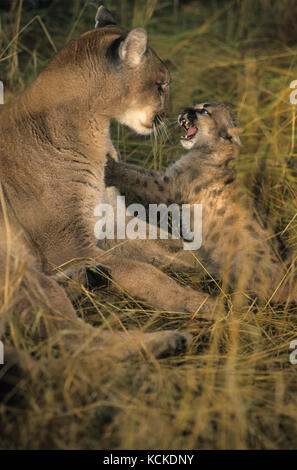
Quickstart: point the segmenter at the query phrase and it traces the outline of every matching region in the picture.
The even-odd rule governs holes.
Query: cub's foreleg
[[[121,192],[130,191],[137,195],[144,201],[152,203],[161,203],[168,204],[173,202],[174,196],[174,188],[171,180],[162,172],[158,172],[153,170],[149,170],[122,162],[118,162],[111,158],[108,158],[105,170],[105,182],[107,187],[114,186]]]

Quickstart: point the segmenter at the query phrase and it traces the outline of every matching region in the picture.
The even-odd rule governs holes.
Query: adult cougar
[[[98,331],[78,318],[65,291],[57,282],[58,277],[56,268],[66,269],[78,259],[82,265],[100,263],[108,267],[115,283],[134,295],[161,309],[180,311],[195,311],[208,296],[183,288],[151,265],[119,257],[98,247],[94,234],[95,219],[94,210],[99,203],[112,201],[115,193],[104,186],[104,168],[107,154],[117,158],[109,133],[110,118],[114,118],[130,127],[140,134],[150,134],[166,111],[169,98],[169,75],[166,67],[147,43],[147,33],[139,27],[128,32],[117,25],[108,10],[101,6],[96,14],[96,28],[70,43],[58,54],[25,92],[13,101],[1,108],[0,121],[0,180],[1,184],[0,241],[0,275],[1,297],[6,313],[1,316],[1,337],[4,333],[9,311],[19,312],[21,325],[41,335],[60,332],[59,337],[67,344],[87,337],[100,347],[116,343],[125,345],[118,351],[119,357],[139,349],[139,345],[154,351],[155,355],[175,352],[184,348],[191,339],[187,333],[163,332],[144,334],[130,331],[129,335]],[[31,313],[41,309],[52,313],[36,318]]]
[[[238,191],[233,164],[237,157],[240,142],[238,124],[235,116],[229,107],[221,103],[203,103],[184,110],[178,118],[179,124],[185,128],[186,135],[181,138],[182,146],[190,151],[163,172],[151,171],[121,162],[109,160],[106,170],[106,185],[113,185],[122,191],[132,191],[148,203],[203,204],[203,238],[202,247],[196,254],[201,264],[216,278],[227,278],[232,288],[267,301],[297,301],[297,286],[293,276],[289,276],[288,265],[279,257],[278,243],[271,223],[267,220],[267,228],[263,227],[257,216],[252,199]],[[181,254],[181,259],[189,254]]]

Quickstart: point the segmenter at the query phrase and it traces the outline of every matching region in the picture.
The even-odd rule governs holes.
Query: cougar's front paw
[[[170,331],[166,332],[162,332],[154,333],[154,336],[148,345],[150,349],[154,356],[160,358],[177,355],[185,352],[192,343],[193,339],[192,335],[190,333],[180,332],[175,332]]]
[[[192,344],[193,338],[191,334],[187,333],[177,333],[173,336],[172,334],[172,338],[170,342],[172,343],[171,347],[173,355],[174,354],[179,354],[185,352],[190,345]]]

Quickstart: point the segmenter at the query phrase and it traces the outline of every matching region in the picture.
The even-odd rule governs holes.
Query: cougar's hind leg
[[[65,290],[53,279],[40,271],[31,268],[27,270],[22,281],[18,295],[18,300],[14,309],[16,311],[20,327],[25,330],[27,334],[37,339],[42,339],[51,337],[57,334],[62,330],[66,328],[77,328],[81,321],[78,317],[70,300],[67,296]]]
[[[93,348],[94,354],[101,352],[110,356],[114,356],[119,359],[123,359],[141,352],[146,352],[157,357],[179,353],[185,350],[191,342],[191,335],[186,333],[164,332],[143,333],[140,331],[112,332],[91,326],[77,316],[63,289],[51,279],[42,279],[43,286],[47,291],[51,298],[52,307],[55,313],[54,317],[50,320],[59,331],[59,341],[62,341],[63,346],[71,349],[76,348],[89,350]]]
[[[185,349],[191,343],[191,336],[186,333],[178,333],[169,331],[152,333],[144,333],[140,331],[113,332],[94,327],[78,317],[64,289],[52,278],[34,268],[28,268],[24,273],[17,290],[14,294],[13,299],[6,313],[7,324],[10,324],[11,314],[13,314],[18,327],[25,337],[29,336],[38,341],[46,339],[50,341],[52,345],[57,345],[72,351],[78,350],[85,352],[92,350],[94,354],[104,354],[121,359],[137,354],[142,350],[156,356],[175,354]]]

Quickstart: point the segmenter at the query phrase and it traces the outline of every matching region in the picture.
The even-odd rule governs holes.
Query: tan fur
[[[132,191],[149,203],[157,203],[202,204],[203,212],[203,240],[201,249],[196,252],[194,257],[205,270],[217,279],[225,278],[234,291],[250,296],[255,296],[266,301],[297,301],[296,280],[290,273],[290,266],[280,259],[277,239],[271,223],[266,221],[266,229],[258,217],[252,199],[238,190],[233,162],[237,159],[239,139],[238,132],[238,124],[232,111],[222,103],[198,104],[184,111],[179,117],[180,124],[188,130],[198,129],[195,135],[180,139],[183,145],[189,152],[163,172],[150,171],[120,162],[109,161],[106,170],[106,181],[108,185],[113,185],[122,191]],[[178,263],[185,261],[189,256],[187,252],[179,251]]]
[[[0,172],[1,194],[0,229],[0,279],[2,300],[7,312],[18,311],[21,326],[38,337],[63,331],[62,337],[90,337],[97,347],[114,342],[122,345],[124,337],[106,332],[104,335],[78,319],[66,292],[57,282],[57,266],[66,269],[77,260],[81,264],[102,264],[108,266],[115,284],[161,309],[180,311],[194,311],[209,297],[183,288],[153,266],[131,259],[122,258],[98,248],[94,233],[95,222],[94,209],[101,202],[110,202],[115,195],[113,190],[106,190],[104,182],[104,168],[107,154],[116,159],[116,154],[109,135],[109,125],[111,117],[130,126],[138,133],[147,134],[152,132],[154,117],[163,115],[168,105],[169,74],[166,68],[157,56],[146,44],[146,32],[139,28],[128,33],[115,25],[105,25],[104,8],[96,20],[101,27],[85,34],[64,48],[21,96],[0,109]],[[128,335],[136,340],[128,349],[132,352],[146,346],[157,355],[177,351],[190,342],[190,335],[171,332],[144,335],[135,332]],[[34,313],[41,309],[49,314],[43,316],[40,324],[36,327]],[[9,322],[7,314],[1,317],[1,336]],[[213,306],[210,301],[208,306],[203,306],[202,311],[209,312]]]

